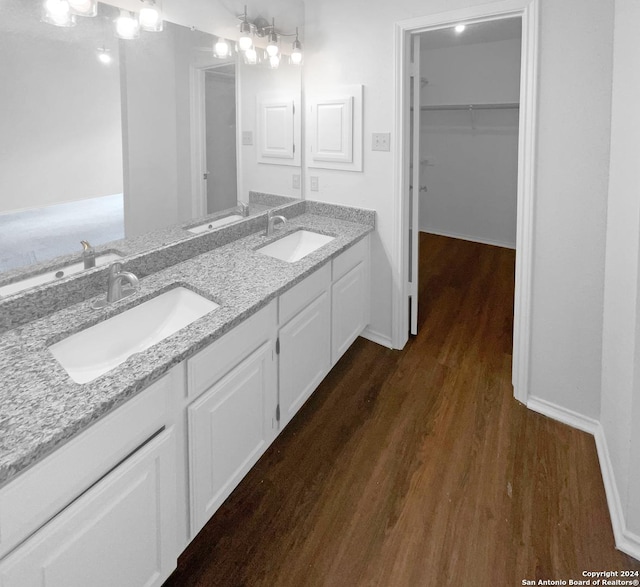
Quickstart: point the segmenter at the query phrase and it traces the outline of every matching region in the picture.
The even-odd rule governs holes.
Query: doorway
[[[520,94],[518,120],[517,197],[516,232],[516,261],[514,307],[514,334],[512,379],[515,397],[526,404],[527,399],[529,352],[531,265],[533,238],[533,209],[534,187],[537,54],[538,0],[507,0],[400,22],[396,26],[396,77],[397,81],[396,160],[397,179],[396,192],[396,220],[398,228],[397,257],[400,281],[394,289],[394,321],[393,340],[395,348],[402,348],[408,339],[410,326],[416,325],[418,264],[420,173],[420,161],[415,155],[412,159],[412,144],[416,155],[419,151],[416,134],[419,130],[420,108],[411,116],[411,101],[419,105],[421,83],[411,83],[411,75],[416,81],[421,78],[419,66],[411,59],[413,51],[419,57],[418,35],[431,31],[450,29],[461,24],[467,26],[509,19],[519,19],[522,24]]]

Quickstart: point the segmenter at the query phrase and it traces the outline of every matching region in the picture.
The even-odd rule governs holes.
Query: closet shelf
[[[500,109],[515,109],[519,108],[519,102],[504,102],[502,103],[490,103],[468,104],[449,104],[427,105],[421,106],[421,111],[450,110],[467,110]]]

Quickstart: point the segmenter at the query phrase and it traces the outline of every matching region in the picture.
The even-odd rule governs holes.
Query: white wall
[[[600,416],[601,343],[606,203],[608,172],[612,61],[613,4],[593,0],[541,0],[540,29],[538,154],[533,262],[533,291],[530,390],[533,395],[590,417]],[[378,226],[372,245],[373,272],[372,331],[388,341],[391,336],[391,260],[394,249],[393,202],[393,153],[370,151],[371,132],[390,132],[394,119],[394,67],[393,24],[398,20],[446,11],[483,1],[421,0],[374,1],[365,4],[327,0],[306,5],[306,49],[304,76],[305,93],[341,84],[363,83],[365,87],[365,156],[363,173],[318,170],[320,191],[313,198],[376,209]]]
[[[637,41],[636,23],[640,21],[640,3],[633,0],[616,0],[610,175],[607,217],[606,266],[605,276],[601,421],[605,434],[616,483],[629,530],[640,536],[640,438],[637,430],[640,414],[640,173],[637,155],[640,138],[640,114],[637,108],[640,98],[640,47]]]
[[[434,233],[515,248],[516,234],[518,121],[518,110],[512,108],[469,112],[464,110],[422,110],[421,115],[421,185],[428,189],[420,193],[420,231]],[[421,100],[423,105],[446,104],[519,103],[520,39],[506,40],[428,49],[421,51],[421,76],[429,81],[422,89]]]
[[[120,92],[117,59],[108,68],[98,62],[94,44],[88,45],[80,37],[72,44],[64,36],[57,40],[54,35],[39,37],[4,31],[0,37],[0,78],[3,86],[0,92],[0,176],[1,212],[35,208],[113,194],[122,193],[122,154],[120,116]],[[99,32],[100,22],[92,22],[88,24]]]
[[[145,35],[134,41],[120,41],[121,66],[123,144],[124,164],[125,234],[128,238],[177,223],[178,217],[177,139],[176,60],[173,28],[166,27],[161,35]]]

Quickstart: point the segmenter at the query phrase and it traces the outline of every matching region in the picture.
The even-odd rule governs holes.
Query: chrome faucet
[[[247,203],[243,202],[239,202],[238,207],[240,214],[244,217],[248,217],[249,215],[249,206]]]
[[[122,263],[118,262],[115,262],[110,266],[108,280],[108,286],[106,300],[107,303],[112,303],[130,295],[138,289],[139,285],[139,279],[131,272],[122,271]],[[122,287],[123,280],[129,283],[130,287],[126,289]]]
[[[124,298],[134,293],[139,287],[139,279],[131,272],[122,271],[122,263],[116,261],[110,265],[109,270],[107,290],[107,294],[99,297],[90,305],[95,309],[100,309],[105,307],[109,304]],[[129,287],[123,288],[122,281],[129,283]]]
[[[84,269],[92,268],[96,266],[96,258],[95,251],[88,241],[82,239],[81,244],[83,247],[82,260],[83,258]]]
[[[284,216],[278,215],[273,215],[273,210],[269,210],[267,213],[267,226],[265,236],[270,236],[273,234],[276,222],[280,222],[285,226],[288,220]]]

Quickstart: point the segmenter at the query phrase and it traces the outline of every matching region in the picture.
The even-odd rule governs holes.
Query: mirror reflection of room
[[[100,2],[95,18],[79,18],[73,27],[53,26],[43,18],[43,2],[8,0],[0,5],[0,45],[3,55],[0,73],[8,88],[20,89],[1,93],[3,104],[0,126],[0,277],[44,264],[68,263],[71,256],[82,257],[82,240],[101,251],[118,246],[120,239],[143,238],[147,234],[178,226],[189,227],[201,219],[238,212],[241,218],[241,204],[249,204],[250,191],[300,198],[300,161],[257,163],[257,93],[262,92],[286,92],[292,102],[300,103],[300,69],[283,62],[278,70],[269,68],[268,64],[246,65],[236,47],[223,59],[213,53],[220,36],[164,21],[161,33],[141,31],[132,40],[118,38],[115,25],[121,10]],[[240,24],[235,12],[221,3],[220,10],[235,29]],[[202,74],[202,104],[197,102],[195,74]],[[242,130],[254,137],[250,144],[242,145]],[[193,112],[200,105],[203,111],[200,120]],[[296,122],[299,141],[301,108]]]

